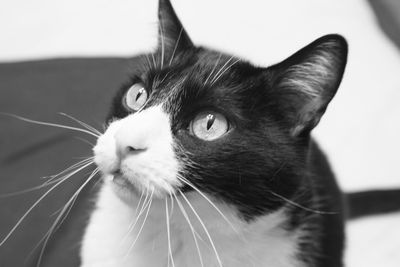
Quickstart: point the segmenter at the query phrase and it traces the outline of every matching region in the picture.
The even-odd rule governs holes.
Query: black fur
[[[310,137],[310,132],[316,125],[339,86],[346,62],[347,52],[346,41],[339,35],[327,35],[315,41],[279,64],[266,68],[256,67],[245,61],[207,48],[194,46],[175,14],[169,2],[161,0],[159,14],[160,26],[158,47],[155,53],[144,56],[145,65],[142,72],[135,73],[130,83],[123,87],[115,99],[109,119],[125,117],[129,112],[120,105],[124,94],[131,84],[139,82],[143,83],[150,97],[144,108],[161,104],[170,115],[177,154],[184,166],[180,174],[203,191],[236,207],[243,219],[249,222],[261,215],[277,210],[285,205],[289,208],[287,225],[281,226],[290,229],[304,228],[304,235],[300,245],[303,251],[297,256],[312,266],[337,267],[342,265],[343,237],[343,211],[341,195],[325,157]],[[197,138],[188,131],[190,123],[199,112],[209,110],[216,111],[226,115],[230,125],[230,131],[216,141],[205,141]],[[192,190],[187,186],[182,190]]]

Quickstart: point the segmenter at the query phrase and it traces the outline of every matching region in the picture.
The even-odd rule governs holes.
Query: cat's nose
[[[120,129],[116,134],[115,136],[116,148],[117,155],[123,158],[124,157],[141,153],[147,150],[147,148],[145,140],[144,141],[145,136],[141,137],[141,136],[129,134],[132,131],[123,130],[125,129]]]
[[[145,151],[154,151],[154,148],[160,149],[163,147],[167,146],[171,143],[171,139],[169,116],[163,111],[161,107],[158,106],[149,108],[138,113],[132,114],[126,117],[120,121],[119,127],[114,134],[114,139],[115,141],[117,156],[124,157],[141,154]]]
[[[151,121],[148,117],[148,112],[142,112],[144,113],[135,114],[131,116],[124,119],[121,123],[121,125],[114,135],[115,142],[117,155],[122,158],[133,155],[136,155],[145,151],[149,148],[153,141],[152,140],[156,138],[156,133],[157,127],[153,125]]]
[[[146,148],[139,148],[127,145],[121,144],[123,145],[117,145],[117,154],[121,157],[126,157],[126,156],[138,154],[142,152],[146,151]]]

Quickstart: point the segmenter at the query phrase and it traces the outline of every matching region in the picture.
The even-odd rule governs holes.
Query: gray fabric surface
[[[64,112],[80,119],[100,129],[116,89],[127,80],[128,60],[124,59],[61,59],[54,60],[8,64],[0,64],[0,111],[16,114],[38,120],[72,125],[76,124],[57,113]],[[82,157],[91,155],[91,146],[76,138],[83,138],[92,142],[96,140],[91,136],[72,131],[30,124],[0,114],[0,194],[22,190],[42,184],[45,180],[39,177],[55,174],[77,161]],[[32,251],[49,228],[56,216],[52,215],[64,205],[85,177],[89,170],[71,178],[42,201],[26,219],[5,244],[0,249],[0,267],[34,266],[39,250]],[[47,248],[42,266],[76,266],[80,239],[86,219],[81,209],[86,209],[90,203],[83,197],[76,205],[67,221],[54,237],[59,242],[51,242]],[[46,189],[11,197],[0,197],[0,237],[4,237],[22,215]],[[89,190],[93,191],[89,185]]]

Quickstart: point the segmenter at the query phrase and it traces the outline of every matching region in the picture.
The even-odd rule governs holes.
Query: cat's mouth
[[[113,172],[111,175],[111,184],[113,188],[115,193],[120,197],[124,199],[132,195],[136,195],[140,192],[139,191],[128,179],[119,172]]]
[[[125,193],[128,192],[136,194],[139,194],[141,190],[141,188],[135,183],[125,175],[124,175],[119,169],[113,172],[112,173],[112,182],[115,187],[118,188],[118,192],[119,191],[123,190]]]

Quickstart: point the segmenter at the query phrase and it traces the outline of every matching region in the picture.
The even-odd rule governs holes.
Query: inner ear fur
[[[159,0],[158,18],[159,22],[158,27],[158,49],[163,51],[164,57],[168,60],[173,57],[174,54],[186,49],[193,47],[193,44],[184,28],[181,23],[174,10],[169,0]]]
[[[309,133],[318,123],[325,111],[328,105],[336,93],[342,79],[347,60],[347,56],[348,48],[346,40],[340,35],[332,34],[321,37],[297,52],[282,62],[267,69],[272,73],[273,78],[272,89],[276,90],[281,99],[281,103],[285,108],[286,116],[289,120],[291,135],[297,136]]]

